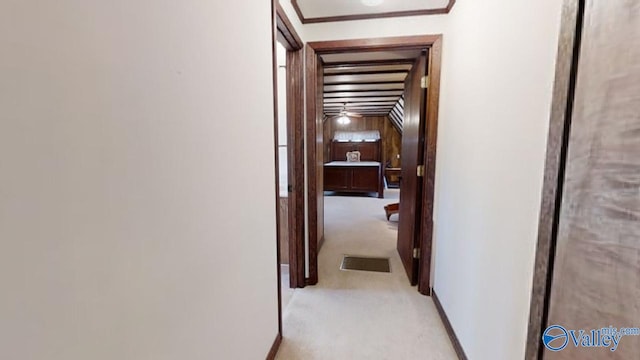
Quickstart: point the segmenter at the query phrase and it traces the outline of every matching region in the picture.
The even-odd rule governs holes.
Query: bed
[[[337,132],[330,144],[329,161],[324,164],[324,190],[351,193],[377,193],[379,198],[384,198],[384,187],[381,157],[381,143],[378,132],[377,136],[369,134],[363,137],[361,132],[355,133],[350,138],[342,133]],[[359,152],[359,161],[347,161],[347,153]]]

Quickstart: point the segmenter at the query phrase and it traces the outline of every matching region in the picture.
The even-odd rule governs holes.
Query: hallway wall
[[[450,15],[407,17],[300,25],[299,31],[305,41],[315,41],[443,33],[443,52],[434,225],[434,279],[435,289],[470,360],[523,358],[524,354],[546,144],[560,15],[561,2],[553,0],[531,1],[489,0],[485,1],[457,0]]]
[[[248,1],[197,1],[161,2],[148,0],[78,1],[48,1],[23,0],[0,2],[0,295],[0,359],[96,360],[129,359],[264,359],[278,331],[277,308],[272,63],[270,2]]]
[[[454,5],[445,39],[436,177],[435,222],[436,257],[435,290],[466,352],[470,359],[522,359],[524,355],[542,183],[559,26],[561,2],[556,0],[524,1],[492,0],[482,1],[460,0]]]

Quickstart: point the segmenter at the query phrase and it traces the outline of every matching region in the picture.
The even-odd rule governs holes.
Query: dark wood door
[[[319,188],[315,195],[317,199],[316,201],[317,209],[317,222],[316,231],[317,251],[320,249],[324,240],[324,191],[323,187],[324,181],[324,122],[325,119],[323,106],[324,100],[324,65],[321,59],[318,57],[317,72],[317,76],[316,93],[317,97],[316,118],[316,137],[315,141],[316,151],[316,182]],[[318,282],[314,277],[313,282]],[[316,260],[317,258],[317,253],[316,251]]]
[[[289,250],[290,288],[303,287],[305,283],[305,251],[304,246],[305,230],[304,207],[304,139],[304,58],[303,49],[293,51],[287,50],[287,131],[288,181],[289,185],[288,208]]]
[[[400,190],[400,205],[397,249],[412,286],[417,283],[418,273],[418,260],[414,255],[414,249],[418,249],[420,230],[420,225],[422,190],[422,179],[417,174],[417,168],[419,164],[423,164],[424,151],[424,114],[425,92],[421,85],[421,80],[426,71],[426,55],[422,55],[416,61],[405,82],[405,115],[403,126],[401,157],[402,164]]]
[[[308,182],[308,231],[309,241],[308,246],[309,276],[307,284],[314,285],[318,282],[318,264],[317,259],[318,253],[324,239],[324,129],[323,96],[324,68],[321,58],[317,55],[312,47],[307,44],[305,52],[307,73],[306,86],[307,112],[307,136]]]
[[[568,146],[564,183],[558,229],[547,325],[559,325],[568,330],[588,330],[609,327],[640,327],[640,63],[640,2],[630,1],[588,0],[585,7],[581,46],[579,54],[573,111]],[[576,347],[569,335],[567,347],[557,352],[543,349],[543,359],[640,359],[640,336],[626,336],[621,338],[617,349]],[[564,336],[550,342],[552,348],[563,345]],[[549,335],[563,335],[557,332]]]

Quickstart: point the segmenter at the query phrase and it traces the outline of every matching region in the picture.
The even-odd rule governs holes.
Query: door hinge
[[[417,168],[417,176],[420,177],[424,177],[425,169],[424,165],[418,165]]]
[[[419,259],[420,257],[420,249],[418,248],[414,248],[413,251],[413,258],[415,259]]]
[[[429,76],[423,76],[421,79],[421,88],[425,89],[429,87]]]

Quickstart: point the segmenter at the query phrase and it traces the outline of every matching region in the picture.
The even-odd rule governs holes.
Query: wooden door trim
[[[317,205],[314,199],[318,191],[322,191],[322,184],[315,184],[315,168],[312,166],[323,153],[317,154],[315,147],[310,145],[316,140],[316,132],[315,128],[317,100],[316,101],[317,66],[320,55],[329,53],[378,51],[383,50],[406,50],[431,48],[430,63],[430,87],[426,113],[429,126],[427,130],[426,138],[436,140],[437,132],[440,79],[442,59],[442,44],[443,38],[441,34],[424,35],[361,39],[311,42],[306,44],[306,64],[307,132],[307,140],[309,145],[307,149],[308,173],[308,225],[309,247],[309,278],[307,283],[312,285],[318,282],[318,265],[317,258],[319,246],[324,239],[317,239]],[[420,268],[425,267],[420,274],[430,280],[432,245],[432,233],[425,237],[426,231],[421,234],[421,264]],[[424,175],[428,178],[435,179],[435,163],[436,147],[434,142],[432,149],[425,149],[428,159],[433,159],[432,165]],[[433,189],[426,189],[427,181],[423,181],[423,210],[425,205],[424,199],[430,199],[429,209],[433,209]],[[419,291],[427,295],[431,294],[431,285],[428,280]]]
[[[275,170],[274,174],[275,180],[275,199],[274,203],[275,207],[276,235],[276,257],[277,291],[278,327],[277,337],[282,337],[282,309],[281,304],[282,300],[281,291],[281,275],[280,246],[280,233],[281,235],[279,207],[280,205],[279,192],[279,175],[278,122],[278,93],[277,80],[278,76],[277,53],[277,17],[276,4],[277,0],[271,0],[271,16],[272,66],[273,107],[274,144],[274,158]],[[269,357],[272,351],[266,356]],[[275,354],[272,356],[275,358]]]
[[[317,54],[349,52],[361,52],[387,50],[406,50],[419,49],[432,46],[437,41],[442,39],[442,35],[438,34],[434,35],[422,35],[378,38],[373,38],[346,40],[318,41],[307,43]]]
[[[547,322],[557,236],[563,192],[564,176],[573,105],[584,12],[584,0],[564,0],[563,6],[554,86],[544,174],[541,209],[539,217],[538,236],[533,281],[525,358],[529,360],[542,358],[541,334]]]
[[[275,22],[276,39],[281,42],[287,50],[287,81],[286,85],[287,107],[287,132],[288,180],[291,190],[288,195],[288,229],[290,288],[305,287],[305,280],[304,217],[300,214],[304,214],[304,106],[303,89],[304,63],[303,44],[301,40],[280,4],[276,1],[275,6],[276,17]]]
[[[317,198],[319,191],[323,191],[322,184],[317,184],[317,170],[315,165],[319,156],[324,156],[323,152],[319,154],[316,150],[316,141],[318,134],[316,130],[317,115],[316,112],[318,104],[317,105],[318,64],[321,60],[313,47],[308,43],[305,48],[306,96],[306,125],[307,147],[307,220],[309,261],[308,265],[309,271],[309,275],[306,281],[306,285],[316,285],[318,280],[317,257],[319,248],[324,239],[318,239],[318,214],[317,209],[318,205]]]
[[[287,16],[286,13],[277,0],[275,4],[276,8],[276,38],[285,44],[288,50],[293,50],[291,51],[300,50],[303,48],[303,42],[295,30],[295,29],[291,22]]]
[[[304,156],[302,148],[303,140],[303,131],[304,99],[302,95],[303,81],[303,44],[277,0],[271,0],[272,54],[273,110],[274,132],[275,181],[276,245],[277,299],[278,317],[278,333],[275,341],[266,359],[275,358],[276,354],[282,339],[282,312],[280,242],[281,229],[280,224],[280,201],[278,131],[278,87],[277,42],[279,38],[284,40],[283,44],[287,50],[287,63],[292,62],[287,71],[291,69],[287,84],[287,145],[294,144],[294,146],[288,146],[289,153],[294,152],[293,161],[289,161],[289,184],[299,184],[290,195],[288,212],[289,222],[289,253],[290,283],[291,287],[299,287],[304,286],[304,218],[298,214],[304,214]],[[301,239],[303,249],[297,249]]]

